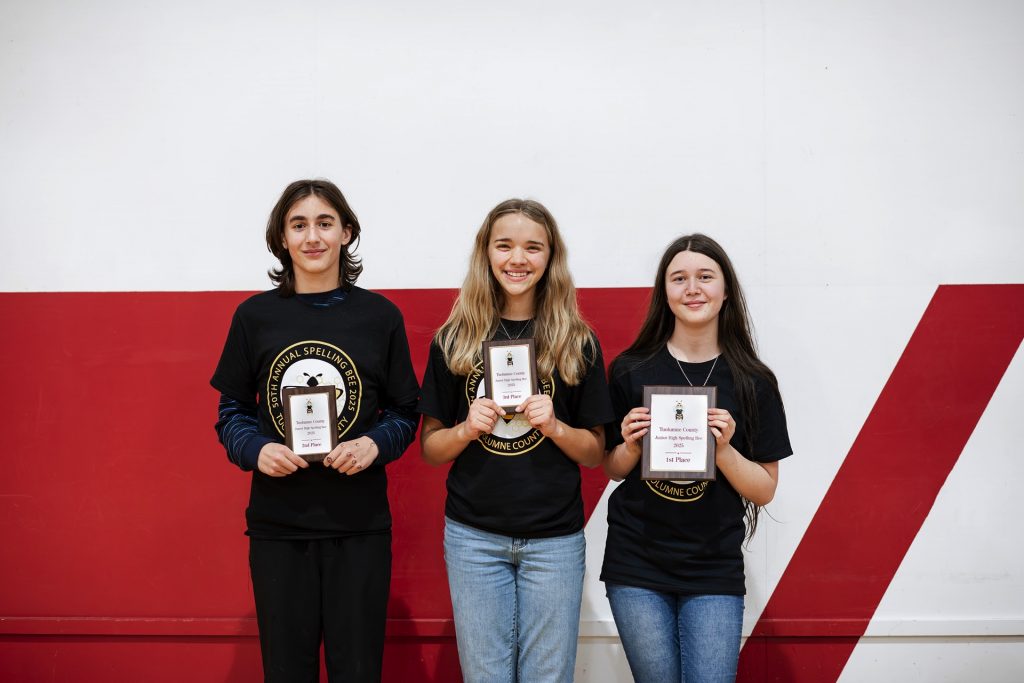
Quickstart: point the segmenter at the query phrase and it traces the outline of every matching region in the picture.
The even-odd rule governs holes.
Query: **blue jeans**
[[[628,662],[636,683],[709,683],[732,682],[736,676],[742,626],[743,597],[731,595],[679,595],[630,586],[607,583],[606,588],[615,621]]]
[[[515,538],[483,531],[445,518],[444,550],[455,622],[459,656],[464,683],[571,683],[575,665],[585,559],[585,539],[582,531],[563,537],[532,539]]]

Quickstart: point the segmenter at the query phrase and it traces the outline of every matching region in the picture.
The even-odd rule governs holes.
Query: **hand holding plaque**
[[[644,405],[650,409],[650,428],[643,438],[642,451],[642,479],[694,480],[714,480],[716,476],[715,459],[716,441],[708,425],[708,409],[716,407],[716,387],[662,386],[644,386]]]
[[[287,387],[283,389],[283,402],[286,444],[297,455],[309,462],[320,462],[338,445],[337,416],[335,398],[336,389],[333,384],[311,387]]]
[[[538,393],[538,382],[537,377],[534,340],[530,338],[513,340],[483,341],[484,395],[494,401],[507,412],[513,411],[530,396]]]

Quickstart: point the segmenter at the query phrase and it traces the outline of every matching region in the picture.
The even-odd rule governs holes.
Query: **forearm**
[[[778,480],[778,463],[759,463],[747,459],[730,445],[717,447],[716,456],[716,466],[738,493],[755,504],[761,506],[768,504],[774,497]]]
[[[605,453],[602,462],[603,468],[607,476],[615,481],[620,481],[626,477],[635,467],[640,458],[641,454],[639,447],[631,448],[625,443],[620,443],[611,450]]]
[[[420,440],[421,446],[421,455],[426,462],[433,465],[441,465],[452,461],[459,456],[474,439],[470,435],[465,423],[461,422],[450,428],[444,427],[441,422],[433,418],[424,416]]]
[[[556,420],[555,428],[547,435],[567,457],[580,465],[590,468],[596,467],[602,462],[604,436],[603,427],[585,428],[575,428],[571,427],[560,420]]]

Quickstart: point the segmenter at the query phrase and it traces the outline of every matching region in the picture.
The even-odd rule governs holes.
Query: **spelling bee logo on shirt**
[[[272,420],[279,434],[284,437],[283,388],[298,386],[320,386],[333,385],[335,389],[338,435],[339,439],[352,427],[359,412],[362,393],[361,381],[356,367],[349,356],[339,348],[324,342],[310,340],[296,343],[283,350],[273,361],[268,378],[265,396]]]
[[[702,498],[710,482],[705,480],[697,481],[653,480],[643,481],[652,492],[661,497],[674,502],[694,502]]]
[[[521,455],[533,449],[546,438],[540,431],[532,427],[524,415],[518,413],[506,418],[499,418],[492,433],[480,435],[479,440],[486,450],[497,455],[510,456]],[[477,365],[467,379],[465,390],[467,404],[471,403],[477,396],[482,396],[485,390],[482,363]],[[539,380],[539,392],[553,398],[554,392],[554,384],[551,378],[543,378]]]

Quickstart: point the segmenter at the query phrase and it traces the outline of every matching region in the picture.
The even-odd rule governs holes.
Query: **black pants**
[[[391,569],[391,534],[387,533],[316,540],[276,540],[250,539],[250,567],[254,592],[265,681],[269,683],[316,683],[319,679],[319,645],[323,639],[327,673],[332,683],[377,682],[381,680],[386,615]]]

